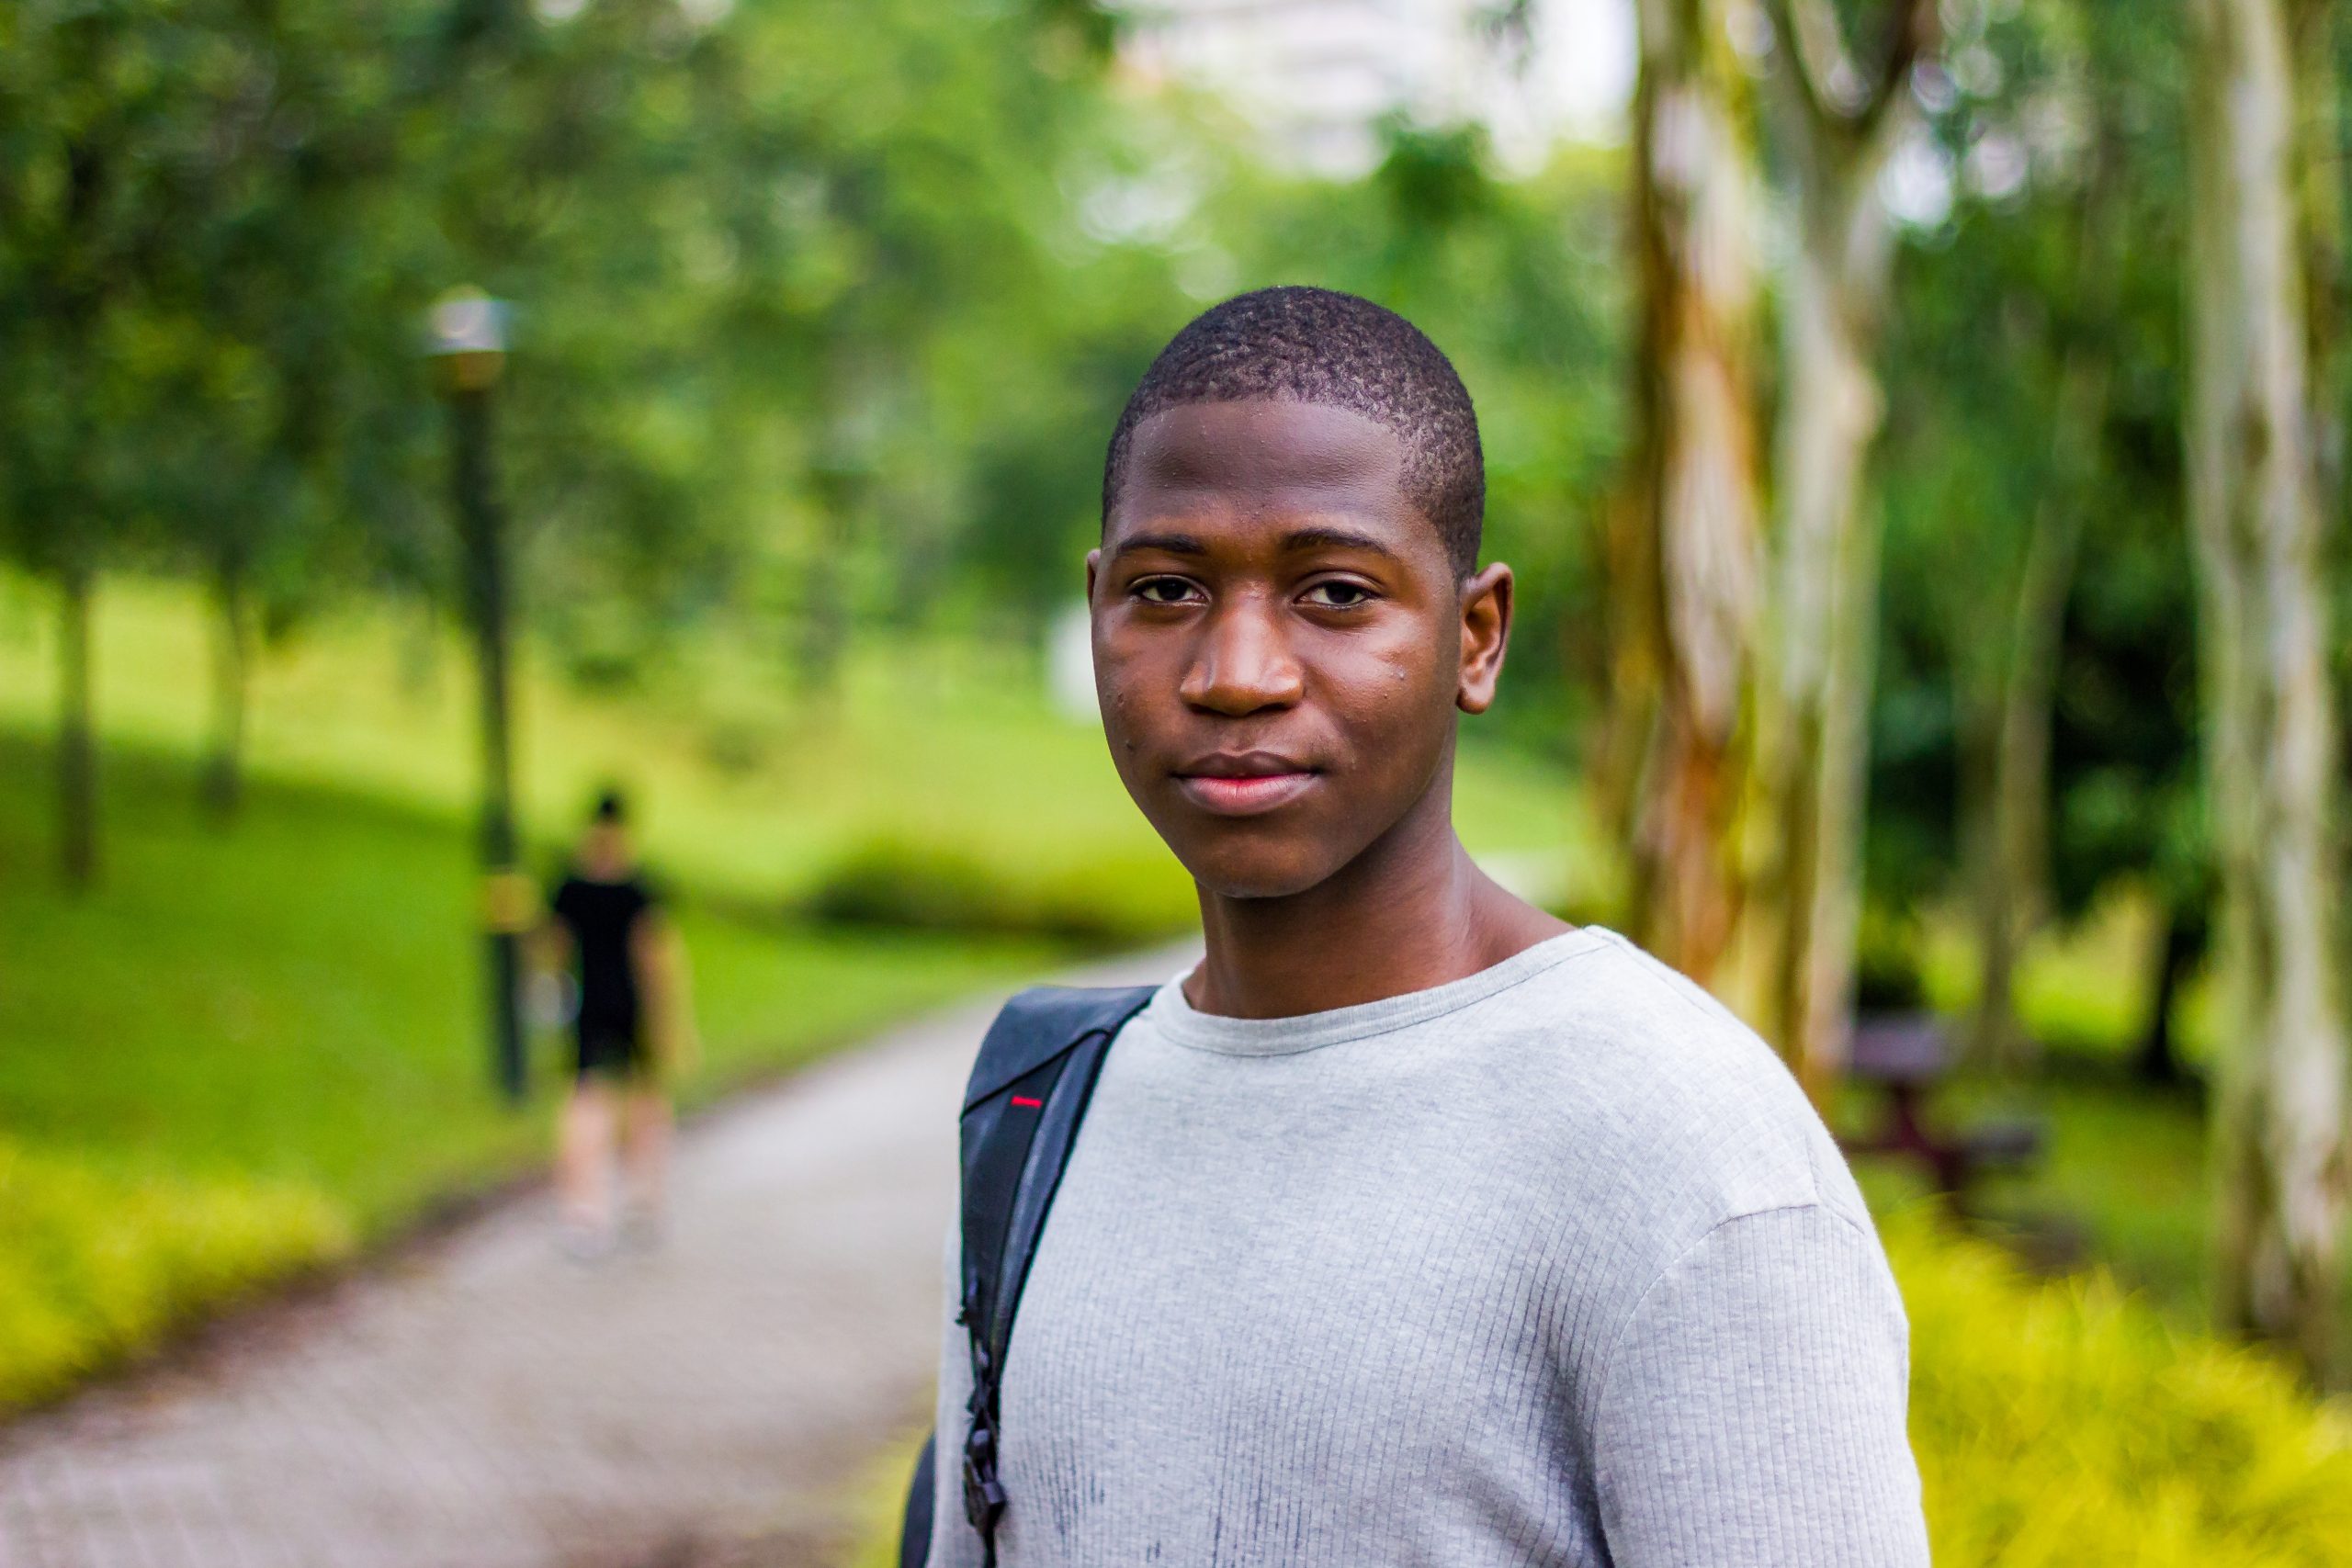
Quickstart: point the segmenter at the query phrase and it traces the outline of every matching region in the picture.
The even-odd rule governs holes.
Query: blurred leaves
[[[1921,93],[1928,137],[1952,184],[1948,212],[1909,231],[1890,318],[1883,496],[1888,520],[1874,736],[1870,870],[1874,896],[1901,904],[1940,893],[1954,872],[1968,705],[2001,675],[2010,615],[2038,507],[2066,509],[2081,536],[2059,643],[2052,740],[2052,888],[2058,909],[2075,915],[2116,877],[2154,870],[2167,902],[2199,901],[2204,849],[2197,829],[2193,611],[2180,471],[2183,103],[2181,21],[2174,10],[2053,2],[2027,6],[1948,6],[1959,23]],[[2059,439],[2072,377],[2095,376],[2102,390],[2095,427],[2079,453]]]
[[[779,682],[822,680],[840,637],[921,624],[1037,647],[1096,527],[1102,448],[1125,393],[1167,335],[1208,300],[1267,282],[1317,282],[1365,294],[1410,314],[1456,359],[1480,409],[1489,466],[1488,552],[1521,572],[1511,700],[1488,722],[1566,754],[1604,676],[1597,523],[1620,473],[1627,346],[1621,149],[1565,149],[1537,173],[1505,178],[1476,128],[1390,118],[1381,165],[1359,181],[1312,180],[1263,166],[1213,106],[1120,73],[1112,10],[1079,0],[19,0],[0,23],[0,547],[32,568],[155,563],[223,581],[282,629],[339,593],[447,594],[442,430],[416,346],[418,315],[447,286],[471,282],[514,301],[517,338],[500,418],[504,493],[522,541],[524,607],[566,668],[605,683],[634,682],[706,622],[767,655]],[[2177,901],[2202,886],[2178,430],[2182,59],[2171,11],[2042,0],[1945,6],[1948,41],[1917,83],[1921,116],[1889,336],[1881,496],[1888,519],[1871,818],[1872,896],[1898,907],[1941,895],[1954,876],[1964,728],[2002,662],[1991,607],[2011,597],[2039,506],[2071,508],[2082,536],[2060,644],[2052,762],[2054,902],[2073,910],[2121,873],[2153,864]],[[2086,463],[2071,468],[2050,439],[2070,369],[2095,361],[2107,389]]]
[[[2314,1405],[2286,1367],[2257,1352],[2176,1329],[2103,1275],[2037,1285],[1990,1243],[1951,1235],[1925,1206],[1891,1216],[1881,1225],[1912,1324],[1912,1424],[1937,1561],[2019,1568],[2081,1562],[2088,1541],[2098,1560],[2146,1568],[2279,1568],[2342,1562],[2352,1551],[2352,1428],[2340,1410]]]
[[[149,1347],[198,1305],[213,1306],[300,1268],[341,1258],[354,1247],[353,1227],[342,1208],[317,1191],[288,1184],[147,1172],[112,1162],[37,1150],[0,1139],[0,1411],[53,1393],[96,1368]]]
[[[1096,266],[1105,247],[1073,233],[1060,189],[1073,147],[1103,148],[1100,62],[1110,24],[1088,5],[687,5],[654,0],[430,3],[426,0],[31,0],[0,26],[0,346],[15,373],[0,400],[0,505],[12,554],[45,567],[70,547],[107,560],[178,560],[308,585],[391,580],[440,588],[437,425],[414,348],[418,313],[445,287],[470,281],[514,301],[519,327],[504,438],[514,511],[532,533],[538,597],[662,620],[724,600],[745,563],[831,547],[808,522],[845,440],[882,479],[876,505],[942,521],[985,474],[969,424],[1007,384],[1053,384],[1065,320],[1083,336],[1126,311],[1174,299],[1164,267]],[[1125,330],[1140,344],[1164,329],[1164,307]],[[1082,514],[1090,485],[1062,488],[1059,506]]]

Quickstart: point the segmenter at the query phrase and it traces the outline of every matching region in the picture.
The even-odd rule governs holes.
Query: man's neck
[[[1285,1017],[1327,1010],[1422,990],[1475,974],[1571,927],[1501,888],[1472,862],[1451,826],[1450,779],[1442,779],[1406,818],[1330,878],[1299,894],[1272,898],[1232,897],[1203,890],[1200,897],[1207,954],[1183,986],[1188,1001],[1202,1012],[1242,1018]]]

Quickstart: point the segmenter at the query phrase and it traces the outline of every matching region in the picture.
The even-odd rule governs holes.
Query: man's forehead
[[[1385,424],[1351,410],[1326,404],[1283,400],[1254,400],[1177,405],[1153,415],[1135,428],[1128,479],[1168,488],[1380,484],[1395,489],[1401,482],[1405,456],[1402,441]]]
[[[1184,405],[1163,411],[1137,426],[1125,483],[1105,533],[1114,536],[1183,517],[1368,525],[1383,532],[1427,525],[1402,490],[1403,448],[1396,434],[1382,423],[1349,410],[1319,404],[1262,400]]]

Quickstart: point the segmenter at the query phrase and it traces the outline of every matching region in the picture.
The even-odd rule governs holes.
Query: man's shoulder
[[[1615,933],[1596,932],[1600,942],[1584,962],[1556,966],[1537,976],[1515,1008],[1506,1065],[1528,1113],[1526,1127],[1538,1153],[1621,1214],[1636,1214],[1666,1242],[1748,1213],[1817,1204],[1863,1224],[1866,1213],[1832,1138],[1781,1059],[1748,1027],[1707,992]]]

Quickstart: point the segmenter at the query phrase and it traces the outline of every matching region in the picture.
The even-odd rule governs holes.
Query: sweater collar
[[[1235,1056],[1287,1055],[1387,1033],[1466,1009],[1571,959],[1619,939],[1602,927],[1587,926],[1549,938],[1483,970],[1440,986],[1329,1010],[1271,1019],[1243,1019],[1201,1012],[1185,1000],[1181,985],[1190,967],[1162,986],[1141,1016],[1178,1045]]]

